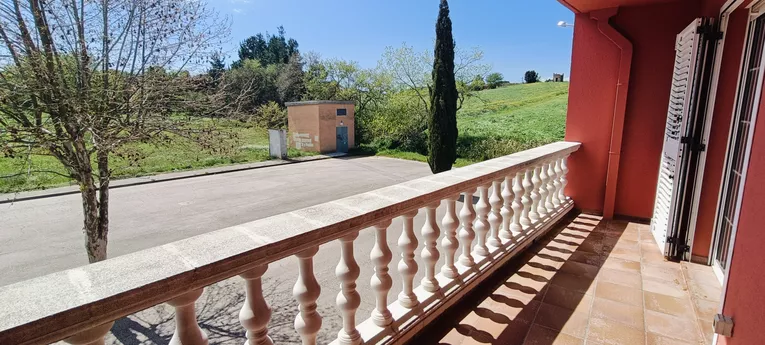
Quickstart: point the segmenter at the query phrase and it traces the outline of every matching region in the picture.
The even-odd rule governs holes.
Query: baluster
[[[418,210],[404,214],[404,220],[403,231],[398,241],[398,245],[401,251],[401,259],[398,265],[398,270],[402,277],[403,284],[403,288],[398,297],[399,303],[404,307],[410,309],[419,304],[417,297],[413,291],[414,287],[413,283],[414,277],[418,270],[418,265],[414,258],[416,249],[418,245],[417,239],[414,230],[414,217],[418,214]]]
[[[475,208],[478,217],[475,223],[476,245],[474,249],[474,254],[481,256],[488,256],[489,253],[486,244],[487,236],[489,231],[490,225],[487,218],[488,214],[491,209],[491,206],[488,200],[488,186],[478,186],[479,194],[479,200]]]
[[[540,218],[544,218],[548,212],[546,206],[547,196],[548,198],[547,184],[550,179],[547,173],[548,168],[546,163],[540,167],[539,176],[540,184],[539,182],[538,191],[540,196],[540,200],[537,206],[538,206],[537,210],[540,216]]]
[[[299,263],[298,272],[298,278],[293,289],[293,295],[299,303],[299,312],[295,319],[294,326],[301,338],[303,345],[315,345],[317,342],[317,336],[322,324],[322,318],[317,309],[317,300],[320,295],[321,288],[314,275],[313,258],[318,251],[318,246],[315,246],[296,254]]]
[[[247,271],[240,275],[245,281],[245,300],[242,308],[239,314],[239,319],[242,326],[246,329],[247,345],[274,345],[273,341],[268,335],[268,330],[267,326],[273,312],[264,299],[262,287],[262,276],[267,271],[268,265],[261,265]]]
[[[105,345],[105,337],[109,332],[113,326],[114,322],[108,322],[108,323],[91,328],[77,334],[71,337],[63,340],[65,342],[74,345]]]
[[[488,202],[491,204],[491,212],[488,219],[491,226],[491,230],[488,242],[488,244],[494,247],[499,247],[503,244],[500,238],[500,231],[503,220],[503,216],[501,212],[503,204],[502,189],[502,180],[494,181],[492,185],[493,189],[491,197]]]
[[[511,227],[515,217],[515,212],[512,206],[515,195],[513,189],[513,177],[509,175],[505,177],[505,178],[501,196],[503,200],[502,208],[500,213],[502,218],[501,228],[499,232],[499,237],[502,239],[510,242],[514,240]]]
[[[436,273],[435,267],[440,256],[437,247],[437,240],[440,235],[440,231],[437,220],[436,211],[441,202],[432,204],[426,206],[426,221],[422,229],[422,233],[424,245],[421,255],[425,264],[425,276],[421,279],[421,284],[426,291],[431,292],[437,292],[440,288],[439,284],[435,277]]]
[[[170,305],[175,309],[176,328],[169,343],[171,345],[207,345],[208,341],[206,333],[200,328],[197,322],[194,303],[202,294],[205,289],[198,289],[183,294],[167,302]]]
[[[531,208],[529,212],[529,218],[531,219],[532,223],[536,223],[540,218],[538,210],[538,206],[540,201],[540,197],[539,190],[541,184],[541,180],[539,176],[540,172],[540,167],[535,167],[531,172],[531,184],[532,182],[530,197],[532,201]]]
[[[515,178],[513,182],[512,190],[514,194],[514,197],[512,205],[513,213],[513,220],[510,226],[511,234],[512,232],[513,239],[520,235],[523,229],[521,221],[524,208],[523,201],[524,192],[524,188],[522,184],[524,179],[525,173],[521,171],[517,173]]]
[[[533,169],[525,171],[525,177],[522,183],[523,190],[524,190],[522,200],[523,209],[520,221],[525,230],[529,228],[532,222],[530,215],[532,209],[533,201],[531,197],[532,193],[533,185],[532,181]]]
[[[552,202],[556,208],[561,205],[561,200],[559,194],[561,187],[561,183],[562,171],[560,165],[560,160],[556,159],[554,162],[554,173],[555,178],[553,182],[554,184],[554,191],[552,194]]]
[[[459,232],[460,243],[462,247],[462,253],[459,259],[460,264],[466,267],[471,267],[475,265],[474,259],[471,253],[472,247],[472,243],[475,238],[475,233],[473,229],[473,221],[475,220],[476,214],[472,202],[475,189],[471,189],[462,193],[463,197],[463,206],[460,212],[461,228]]]
[[[556,173],[554,169],[555,161],[551,161],[547,166],[548,168],[547,175],[549,176],[549,180],[546,184],[548,193],[547,192],[546,204],[545,206],[549,213],[553,213],[556,207],[554,200],[556,189],[554,184],[557,179]]]
[[[391,219],[375,225],[376,235],[376,241],[370,255],[370,258],[375,267],[375,274],[371,279],[371,286],[376,295],[376,307],[372,312],[372,319],[375,324],[380,327],[388,326],[392,321],[392,315],[388,308],[387,296],[392,286],[392,280],[388,272],[389,270],[388,266],[392,259],[392,254],[387,242],[387,230],[391,223]]]
[[[456,209],[456,202],[459,198],[459,194],[446,198],[447,211],[442,221],[442,227],[445,232],[445,236],[442,241],[442,247],[444,248],[445,258],[445,262],[441,269],[441,273],[448,278],[453,279],[459,276],[459,273],[455,265],[455,254],[459,247],[459,242],[457,238],[457,229],[459,225],[459,221]]]
[[[356,327],[356,312],[361,302],[361,298],[356,289],[356,281],[360,274],[360,269],[355,259],[353,249],[354,245],[354,241],[360,234],[356,231],[340,239],[341,247],[341,257],[335,272],[341,283],[341,291],[337,294],[336,303],[338,308],[342,315],[343,323],[343,327],[338,333],[338,343],[342,345],[357,345],[362,343],[362,339],[360,334]]]
[[[564,202],[568,199],[567,198],[565,194],[565,188],[568,182],[567,178],[567,174],[569,171],[567,163],[568,154],[566,156],[562,158],[560,162],[561,166],[562,173],[561,180],[561,187],[559,190],[559,198],[562,204]]]

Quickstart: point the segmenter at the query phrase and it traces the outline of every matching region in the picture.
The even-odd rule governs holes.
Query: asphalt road
[[[322,203],[429,175],[428,164],[380,157],[332,159],[115,189],[112,193],[109,257],[113,257],[265,217]],[[81,228],[82,216],[78,194],[0,205],[0,286],[50,273],[87,264]],[[212,344],[242,344],[244,332],[238,321],[238,312],[244,300],[242,279],[236,277],[209,287],[197,303],[199,322],[206,331]],[[297,304],[292,296],[292,288],[297,277],[297,260],[292,257],[271,264],[264,278],[264,294],[273,311],[270,329],[275,343],[300,343],[293,327]],[[117,321],[109,341],[118,344],[166,344],[172,335],[174,324],[172,308],[161,305]],[[339,242],[321,245],[313,266],[323,291],[317,305],[324,320],[319,343],[329,342],[336,336],[341,320],[334,303],[340,287],[334,272],[339,258]],[[357,284],[362,300],[357,319],[358,324],[367,318],[374,307],[374,295],[368,285],[374,270],[369,255],[374,243],[374,230],[365,228],[355,242],[355,254],[362,271]],[[393,302],[401,289],[401,281],[396,269],[401,256],[396,244],[402,230],[402,221],[398,217],[389,228],[388,240],[394,255],[389,269],[395,284],[389,296],[389,303]],[[422,210],[415,219],[415,228],[420,242],[419,230],[425,222]],[[425,269],[418,257],[420,267],[414,284],[418,285]],[[445,206],[438,209],[439,220],[443,215]]]

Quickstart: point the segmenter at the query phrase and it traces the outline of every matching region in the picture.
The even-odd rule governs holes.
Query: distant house
[[[564,74],[560,74],[554,73],[553,76],[552,81],[555,82],[563,82],[564,80]]]

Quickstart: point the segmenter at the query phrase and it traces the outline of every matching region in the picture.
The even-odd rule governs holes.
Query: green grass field
[[[492,90],[480,91],[476,97],[468,98],[457,115],[459,134],[457,167],[513,153],[564,139],[568,96],[568,83],[536,83],[514,85]],[[378,152],[379,155],[422,161],[427,161],[426,157],[416,153],[387,150]]]
[[[167,144],[157,145],[146,143],[131,144],[127,148],[131,153],[139,155],[140,159],[125,159],[112,155],[111,165],[115,179],[143,176],[166,172],[193,170],[211,167],[269,160],[267,130],[243,125],[234,121],[216,120],[216,125],[223,130],[236,133],[236,137],[227,139],[233,149],[226,152],[215,152],[203,149],[197,144],[181,139],[173,140]],[[52,156],[23,154],[16,158],[0,157],[0,193],[6,193],[68,185],[72,183],[71,179],[60,174],[66,174],[63,166]],[[307,156],[312,154],[290,149],[289,157]]]

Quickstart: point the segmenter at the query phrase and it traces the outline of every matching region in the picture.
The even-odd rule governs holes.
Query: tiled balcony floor
[[[413,340],[413,344],[597,344],[657,344],[711,344],[711,322],[719,304],[720,285],[710,267],[686,263],[667,262],[661,255],[647,225],[621,221],[601,221],[598,216],[580,215],[563,221],[561,225],[527,250],[526,254],[505,267],[482,286],[480,291],[468,296]]]

